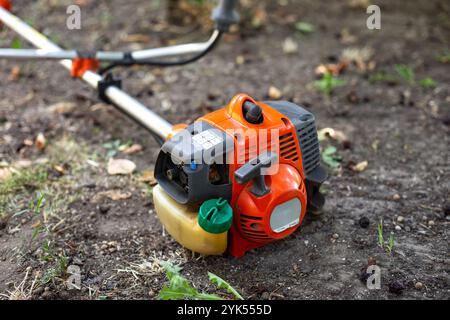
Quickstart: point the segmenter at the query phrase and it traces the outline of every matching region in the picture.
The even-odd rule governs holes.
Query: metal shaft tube
[[[131,52],[131,56],[136,62],[140,62],[158,58],[167,58],[192,54],[196,54],[204,51],[216,40],[219,35],[219,31],[215,30],[208,41],[200,43],[193,43],[177,45],[172,46],[135,51]],[[0,48],[0,59],[4,58],[13,59],[27,59],[50,60],[74,59],[79,57],[80,53],[74,50],[61,50],[29,49],[14,49]],[[92,57],[100,61],[115,62],[122,61],[125,57],[125,53],[117,51],[99,51],[97,52],[92,52]]]
[[[146,107],[137,100],[115,86],[111,86],[106,89],[105,94],[115,106],[152,133],[162,139],[166,138],[172,130],[172,125],[164,119]],[[43,50],[55,52],[62,51],[62,49],[52,42],[46,37],[0,6],[0,20],[3,24],[16,32],[25,39],[38,48]],[[81,78],[96,90],[98,87],[98,82],[103,78],[98,74],[87,70]],[[66,59],[59,62],[62,65],[71,71],[72,65],[71,60]]]
[[[133,59],[137,61],[144,61],[153,59],[158,58],[167,57],[171,57],[190,54],[196,54],[205,51],[211,44],[215,42],[220,33],[218,30],[214,30],[214,31],[209,40],[205,42],[199,43],[193,43],[177,45],[166,47],[149,49],[145,50],[135,51],[131,53]]]

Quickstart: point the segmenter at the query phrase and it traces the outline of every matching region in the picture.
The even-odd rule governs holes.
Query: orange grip
[[[11,11],[12,7],[12,5],[10,1],[11,0],[0,0],[0,7],[4,8],[6,10]]]
[[[76,77],[81,78],[87,70],[88,71],[93,70],[97,70],[99,67],[99,62],[97,59],[89,58],[77,58],[72,61],[72,66],[71,73],[72,77]]]

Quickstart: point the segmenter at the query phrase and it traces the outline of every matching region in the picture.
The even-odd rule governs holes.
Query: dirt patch
[[[381,0],[382,28],[376,31],[367,30],[365,9],[351,8],[348,4],[317,1],[283,1],[284,5],[258,0],[258,5],[269,13],[259,28],[258,21],[225,38],[216,51],[196,64],[164,70],[140,68],[122,71],[125,89],[172,123],[189,122],[204,113],[225,105],[236,93],[245,92],[258,99],[266,99],[270,85],[279,88],[283,98],[305,106],[315,113],[319,128],[331,127],[345,133],[350,141],[349,146],[326,140],[322,146],[335,145],[343,161],[340,169],[330,170],[330,179],[326,184],[327,202],[322,216],[310,215],[295,234],[284,240],[250,252],[240,260],[227,257],[200,257],[184,250],[164,232],[153,211],[150,188],[139,180],[139,175],[154,165],[158,146],[147,133],[110,106],[98,105],[96,94],[79,81],[70,80],[65,70],[50,63],[0,61],[0,162],[11,164],[25,158],[33,161],[32,167],[45,166],[49,181],[38,188],[28,185],[2,205],[3,224],[0,233],[0,291],[8,296],[30,272],[24,287],[29,290],[35,277],[39,280],[27,298],[44,299],[153,299],[166,281],[156,261],[160,259],[183,264],[185,276],[201,289],[213,291],[205,272],[210,271],[226,279],[249,299],[389,299],[393,298],[446,299],[450,298],[448,247],[450,164],[449,158],[450,80],[449,64],[436,59],[450,46],[449,5],[446,1],[410,1],[399,4]],[[164,9],[148,1],[85,1],[82,31],[65,30],[65,2],[51,7],[35,1],[23,1],[15,7],[16,13],[66,47],[130,49],[207,38],[207,32],[164,25]],[[331,97],[324,96],[311,85],[316,79],[315,70],[318,65],[336,62],[344,49],[372,47],[375,70],[362,72],[353,66],[340,76],[348,84],[335,89]],[[143,152],[130,155],[118,154],[137,163],[136,174],[117,178],[106,173],[107,151],[103,144],[117,140],[143,145]],[[360,280],[361,272],[372,256],[382,271],[381,290],[368,290]],[[395,74],[395,65],[407,65],[414,69],[416,86],[401,81],[370,81],[379,72]],[[64,282],[68,275],[59,270],[61,266],[76,265],[81,269],[82,290],[67,290]],[[391,255],[377,244],[377,225],[383,220],[386,241],[392,231],[396,237]],[[117,189],[129,191],[132,198],[117,201],[103,199],[99,202],[92,201],[99,192]],[[23,142],[34,139],[40,131],[47,137],[49,147],[41,152]],[[39,190],[46,194],[46,204],[37,214],[28,210],[30,202],[35,203]],[[315,26],[315,32],[304,36],[295,30],[295,21],[307,21]],[[298,44],[298,52],[290,55],[283,53],[283,43],[288,36]],[[69,112],[50,112],[47,107],[62,102],[76,104]],[[52,229],[33,236],[44,212],[48,213],[48,224]],[[146,43],[127,42],[127,34],[149,34]],[[3,47],[9,46],[16,35],[2,30],[0,40]],[[361,173],[353,172],[350,165],[368,160],[368,167]],[[73,153],[50,152],[61,140]],[[436,82],[435,88],[425,88],[417,83],[428,76]],[[11,69],[20,65],[20,79],[10,80]],[[395,280],[402,284],[402,290],[389,290]],[[56,164],[65,168],[63,175],[54,169]],[[359,220],[366,217],[369,223],[363,228]],[[417,281],[425,286],[416,289]]]

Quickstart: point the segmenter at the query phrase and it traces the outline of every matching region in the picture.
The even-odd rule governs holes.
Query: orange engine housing
[[[232,194],[231,205],[234,213],[233,224],[230,230],[228,251],[232,256],[239,257],[244,255],[246,251],[262,246],[270,242],[286,237],[296,230],[303,220],[307,205],[307,195],[304,181],[305,177],[302,161],[301,151],[295,127],[287,117],[273,108],[263,103],[257,102],[264,114],[264,121],[260,124],[251,124],[245,120],[242,109],[243,103],[249,100],[256,103],[252,98],[244,94],[239,94],[233,98],[228,107],[216,111],[202,117],[200,119],[225,132],[230,129],[241,134],[232,136],[235,143],[234,158],[229,167],[229,177],[232,184]],[[276,152],[278,159],[278,172],[274,175],[265,175],[265,184],[269,187],[270,192],[260,197],[255,196],[251,191],[253,181],[241,185],[237,182],[234,174],[245,162],[270,149]],[[281,229],[274,230],[272,218],[279,207],[287,204],[298,210],[298,218],[292,217],[296,223]],[[261,129],[279,133],[276,135],[258,135]],[[261,143],[262,136],[268,143]]]

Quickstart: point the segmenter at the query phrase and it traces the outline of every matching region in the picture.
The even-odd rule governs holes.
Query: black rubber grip
[[[213,10],[212,19],[216,22],[216,26],[219,31],[227,32],[230,26],[231,25],[239,22],[239,16],[235,9],[238,0],[221,0],[218,6]]]

